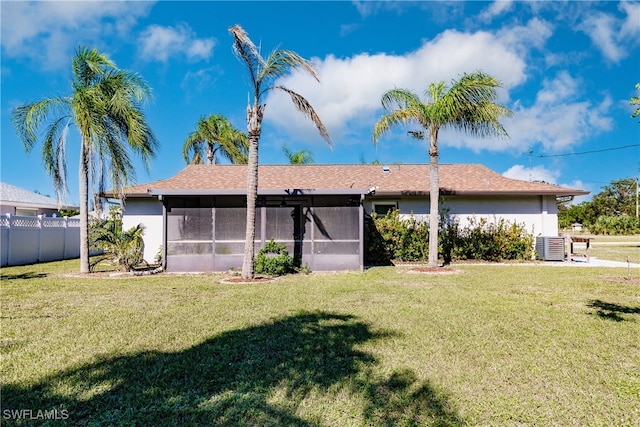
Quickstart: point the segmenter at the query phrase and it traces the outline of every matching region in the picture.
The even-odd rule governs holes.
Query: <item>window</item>
[[[377,202],[373,204],[373,211],[379,216],[385,216],[391,210],[397,209],[398,207],[397,202]]]
[[[15,215],[18,216],[37,216],[37,209],[17,208],[16,207]]]

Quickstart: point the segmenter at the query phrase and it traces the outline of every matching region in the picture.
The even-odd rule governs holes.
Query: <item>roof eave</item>
[[[440,195],[452,196],[453,195],[460,196],[464,195],[469,196],[552,196],[571,196],[588,195],[589,191],[575,190],[568,190],[542,191],[530,190],[518,191],[514,190],[506,191],[496,190],[498,191],[488,190],[458,190],[446,189],[440,188]],[[376,191],[373,195],[383,197],[423,196],[428,197],[430,193],[428,191],[416,190],[403,190],[401,191]]]
[[[261,196],[277,195],[278,196],[294,196],[317,195],[362,195],[367,193],[367,190],[358,188],[338,189],[323,189],[276,188],[272,189],[259,189],[257,194]],[[244,189],[149,189],[146,194],[141,194],[137,197],[160,196],[231,196],[235,195],[244,196],[248,193]],[[133,196],[127,193],[128,198]]]
[[[477,196],[481,195],[504,196],[571,196],[588,195],[589,191],[575,190],[556,190],[538,191],[540,190],[507,191],[475,190],[463,191],[441,189],[441,195],[470,195]]]

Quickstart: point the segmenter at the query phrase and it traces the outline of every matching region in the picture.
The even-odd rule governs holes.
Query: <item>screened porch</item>
[[[256,214],[256,238],[254,242],[255,254],[270,238],[285,245],[299,266],[307,266],[313,271],[340,270],[354,270],[363,268],[363,212],[361,195],[329,195],[325,196],[263,196],[259,198]],[[230,269],[240,269],[242,265],[246,226],[246,196],[167,196],[163,198],[165,237],[165,267],[167,271],[184,272],[226,271]]]

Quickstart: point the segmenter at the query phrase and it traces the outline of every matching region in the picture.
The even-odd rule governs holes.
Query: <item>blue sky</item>
[[[482,70],[503,82],[499,101],[514,111],[514,116],[504,121],[510,140],[477,139],[455,131],[440,132],[440,163],[480,163],[511,178],[539,180],[596,192],[613,180],[640,176],[640,124],[631,118],[630,98],[637,95],[635,84],[640,81],[640,3],[604,1],[486,2],[409,2],[329,1],[319,2],[265,1],[121,2],[1,1],[1,181],[52,196],[56,193],[41,163],[41,144],[27,155],[11,124],[11,111],[16,105],[70,93],[70,59],[79,44],[97,48],[110,56],[119,67],[139,73],[154,90],[154,100],[144,107],[150,124],[161,145],[148,173],[140,165],[135,182],[142,183],[171,177],[185,166],[181,153],[183,142],[202,115],[223,114],[239,129],[246,130],[245,110],[249,91],[246,71],[233,53],[229,27],[239,23],[266,55],[276,48],[290,49],[311,60],[320,77],[320,83],[303,74],[286,75],[280,83],[307,97],[330,132],[334,147],[330,149],[310,123],[294,110],[289,99],[269,94],[260,146],[260,164],[285,164],[284,143],[293,151],[310,150],[315,163],[428,163],[426,143],[408,137],[405,129],[397,129],[373,145],[370,131],[381,114],[380,97],[387,90],[400,86],[421,95],[431,82],[457,80],[463,73]],[[68,150],[69,203],[77,203],[77,135],[73,129]]]

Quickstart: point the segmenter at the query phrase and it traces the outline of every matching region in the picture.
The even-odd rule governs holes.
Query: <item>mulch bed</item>
[[[640,285],[640,277],[636,276],[632,276],[630,277],[626,276],[623,276],[619,277],[605,277],[604,280],[608,282],[620,283],[627,284]]]
[[[438,267],[420,266],[416,266],[408,269],[408,273],[416,273],[439,274],[455,274],[461,271],[450,267]]]
[[[262,283],[266,283],[271,282],[275,280],[275,278],[269,277],[257,276],[252,279],[247,279],[240,277],[232,277],[223,279],[219,282],[223,283],[242,284]]]

